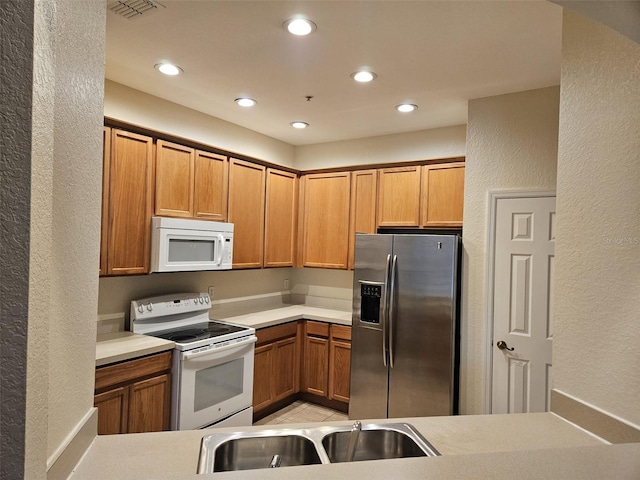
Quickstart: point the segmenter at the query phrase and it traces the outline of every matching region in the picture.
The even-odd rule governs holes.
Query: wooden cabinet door
[[[150,258],[150,226],[153,202],[153,143],[150,137],[112,129],[110,166],[109,173],[108,240],[107,273],[115,275],[148,273]]]
[[[279,340],[273,344],[273,365],[272,369],[273,381],[272,401],[277,401],[295,393],[297,389],[298,367],[297,369],[298,359],[298,351],[295,337]]]
[[[254,353],[254,373],[253,396],[253,405],[254,413],[268,406],[272,403],[272,382],[273,384],[272,371],[273,344],[269,344],[256,347]]]
[[[297,217],[297,184],[298,180],[296,174],[269,168],[266,172],[266,197],[265,228],[264,267],[289,267],[294,265]]]
[[[155,208],[155,214],[160,216],[183,217],[193,217],[194,189],[194,149],[174,143],[158,140],[156,149]]]
[[[379,170],[378,199],[378,227],[384,227],[400,226],[407,227],[418,227],[420,220],[420,166],[389,168]]]
[[[462,226],[464,194],[464,178],[465,166],[463,162],[428,165],[422,166],[421,226],[425,227],[436,226]]]
[[[228,157],[198,150],[197,149],[195,154],[194,185],[194,215],[196,218],[216,221],[226,221],[227,217],[228,187]]]
[[[304,189],[303,266],[346,269],[348,265],[350,189],[350,173],[345,171],[340,173],[313,174],[304,176]]]
[[[101,221],[100,265],[99,270],[99,275],[106,275],[107,271],[108,226],[109,185],[109,178],[111,146],[111,128],[107,127],[103,127],[103,159],[102,198]]]
[[[128,405],[129,387],[119,387],[94,396],[94,405],[98,411],[98,424],[97,431],[98,435],[127,433],[128,417]]]
[[[170,422],[171,379],[169,374],[165,374],[137,382],[130,386],[128,422],[128,432],[132,433],[151,432],[169,430]]]
[[[236,159],[231,159],[229,174],[229,222],[234,223],[234,237],[233,268],[261,268],[263,261],[265,175],[265,167]]]
[[[328,368],[329,340],[326,338],[311,336],[307,334],[305,338],[304,353],[304,391],[321,396],[327,396],[328,380]]]
[[[350,379],[351,349],[351,327],[339,325],[331,325],[330,330],[329,372],[329,387],[328,398],[349,403]]]
[[[350,219],[349,246],[349,252],[348,269],[354,269],[355,237],[355,233],[376,233],[377,174],[377,170],[360,170],[351,173],[351,196]]]

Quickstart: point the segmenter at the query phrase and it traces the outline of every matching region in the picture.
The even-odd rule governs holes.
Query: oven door
[[[252,405],[254,356],[254,345],[257,340],[256,336],[251,336],[237,343],[194,353],[187,351],[181,353],[177,382],[176,400],[172,406],[172,430],[198,429],[225,418]]]

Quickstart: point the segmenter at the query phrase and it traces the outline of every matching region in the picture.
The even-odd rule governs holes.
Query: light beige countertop
[[[234,311],[225,313],[213,311],[211,315],[213,319],[238,324],[252,327],[257,329],[276,325],[292,321],[303,319],[314,320],[338,324],[351,326],[352,322],[352,312],[315,307],[304,305],[283,305],[267,309],[263,309],[256,311]]]
[[[315,320],[343,325],[351,325],[351,312],[303,305],[281,305],[271,307],[234,309],[224,313],[213,311],[213,319],[252,327],[257,329],[303,319]],[[96,351],[96,366],[103,366],[109,364],[163,351],[170,350],[175,346],[174,342],[154,337],[136,334],[126,331],[104,333],[97,336]]]
[[[131,332],[119,331],[121,332],[108,333],[102,334],[97,336],[96,349],[96,367],[131,359],[142,356],[161,352],[174,349],[175,344],[174,342],[150,336],[135,334]]]
[[[441,453],[441,457],[417,458],[254,470],[238,472],[216,473],[216,477],[225,478],[298,480],[302,475],[307,480],[334,478],[401,479],[443,478],[470,479],[558,479],[600,479],[609,478],[637,480],[640,476],[640,444],[606,445],[595,437],[551,413],[534,414],[440,417],[380,420],[376,423],[405,421],[415,426],[426,439]],[[274,427],[247,427],[209,430],[102,436],[97,437],[88,452],[74,470],[71,480],[132,479],[197,479],[196,471],[201,438],[208,433],[255,429],[269,429]],[[316,426],[320,424],[298,425],[278,425],[278,428]]]

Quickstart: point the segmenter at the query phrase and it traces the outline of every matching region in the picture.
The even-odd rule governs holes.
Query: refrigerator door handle
[[[381,307],[382,315],[381,314],[382,326],[382,347],[383,365],[387,368],[387,335],[386,333],[388,321],[388,311],[387,307],[388,303],[389,288],[389,276],[390,268],[391,256],[392,255],[388,254],[386,259],[385,276],[385,281],[383,299]]]
[[[397,255],[394,255],[393,258],[390,276],[390,284],[388,317],[389,359],[390,368],[394,368],[394,343],[393,339],[394,333],[394,314],[395,284],[397,264]]]

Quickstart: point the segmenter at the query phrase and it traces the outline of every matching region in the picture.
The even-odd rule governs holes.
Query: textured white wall
[[[27,401],[26,405],[25,478],[45,478],[48,453],[47,444],[49,361],[49,325],[51,293],[49,288],[52,271],[50,257],[52,249],[52,200],[53,158],[54,139],[53,134],[55,91],[55,61],[55,3],[36,2],[34,21],[34,73],[32,111],[32,127],[33,137],[31,165],[32,177],[30,236],[29,307]]]
[[[640,426],[640,234],[640,45],[602,25],[565,9],[563,32],[563,54],[561,84],[558,183],[555,300],[556,324],[554,338],[554,388]]]
[[[466,125],[455,126],[398,134],[388,135],[351,140],[295,147],[295,167],[301,170],[305,170],[353,165],[373,164],[464,156],[466,149]]]
[[[486,372],[484,349],[487,334],[485,326],[486,298],[487,215],[489,190],[504,189],[555,189],[557,153],[559,94],[559,87],[541,89],[469,101],[463,230],[463,275],[461,317],[461,413],[474,414],[483,413],[483,391]]]
[[[89,321],[95,318],[98,296],[98,283],[93,266],[98,264],[99,250],[101,198],[102,128],[103,102],[105,5],[103,1],[80,2],[68,0],[52,2],[36,2],[33,119],[34,146],[31,208],[32,212],[29,330],[29,356],[27,418],[27,461],[25,467],[29,479],[45,475],[44,455],[50,464],[88,412],[93,409],[93,387],[95,375],[95,322]]]
[[[214,147],[281,165],[294,166],[294,147],[286,143],[225,121],[111,81],[105,80],[104,116],[130,123],[157,131],[179,136]]]

